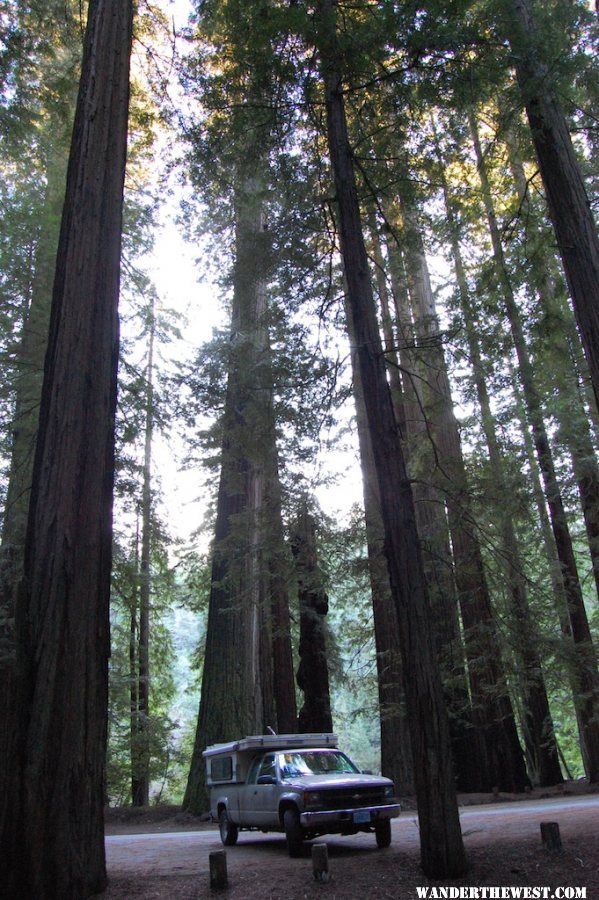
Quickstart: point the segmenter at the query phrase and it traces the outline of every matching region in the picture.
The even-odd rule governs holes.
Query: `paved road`
[[[462,808],[460,814],[466,847],[472,847],[525,837],[539,836],[540,821],[558,821],[563,838],[567,839],[569,827],[584,825],[588,834],[599,834],[599,795],[529,802],[513,802]],[[222,849],[218,832],[216,828],[200,831],[106,836],[108,873],[110,877],[129,876],[141,871],[148,875],[194,874],[208,870],[208,855],[213,850]],[[230,865],[242,864],[249,856],[255,861],[258,853],[265,863],[274,853],[278,857],[287,855],[283,835],[248,833],[242,832],[237,845],[227,849]],[[376,847],[374,836],[362,834],[348,837],[332,836],[327,838],[330,856],[369,852]],[[418,829],[416,813],[408,811],[393,822],[393,848],[399,849],[418,845]]]

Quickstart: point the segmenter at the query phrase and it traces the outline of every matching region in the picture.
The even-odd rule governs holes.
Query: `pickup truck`
[[[331,833],[347,835],[359,832],[374,832],[378,848],[388,847],[391,841],[391,819],[399,815],[400,807],[394,795],[394,783],[387,778],[363,773],[338,746],[335,734],[322,733],[305,735],[256,735],[225,744],[212,745],[204,751],[210,795],[211,816],[219,825],[221,840],[225,846],[235,845],[240,830],[276,831],[285,833],[289,856],[301,856],[304,840]]]

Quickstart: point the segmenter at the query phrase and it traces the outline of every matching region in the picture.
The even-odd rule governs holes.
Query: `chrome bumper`
[[[332,825],[361,827],[373,823],[380,819],[390,819],[400,816],[400,804],[387,804],[380,806],[348,809],[326,810],[310,812],[301,812],[300,817],[301,826],[308,829]],[[365,814],[370,814],[367,820]],[[360,821],[361,817],[365,821]]]

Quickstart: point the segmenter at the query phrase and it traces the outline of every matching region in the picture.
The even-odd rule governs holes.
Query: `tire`
[[[239,830],[237,825],[231,822],[228,816],[226,809],[222,808],[219,814],[219,830],[222,843],[226,846],[232,846],[236,844],[238,837]]]
[[[382,819],[375,823],[375,834],[377,847],[381,849],[389,847],[391,843],[391,819]]]
[[[299,814],[295,808],[289,808],[284,811],[283,822],[289,856],[295,858],[302,856],[304,835],[300,823]]]

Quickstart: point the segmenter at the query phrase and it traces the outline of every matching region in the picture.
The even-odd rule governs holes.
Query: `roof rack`
[[[272,734],[248,736],[236,741],[211,745],[204,750],[202,756],[208,757],[224,753],[265,750],[337,747],[338,743],[337,735],[333,733],[309,733],[305,734]]]

